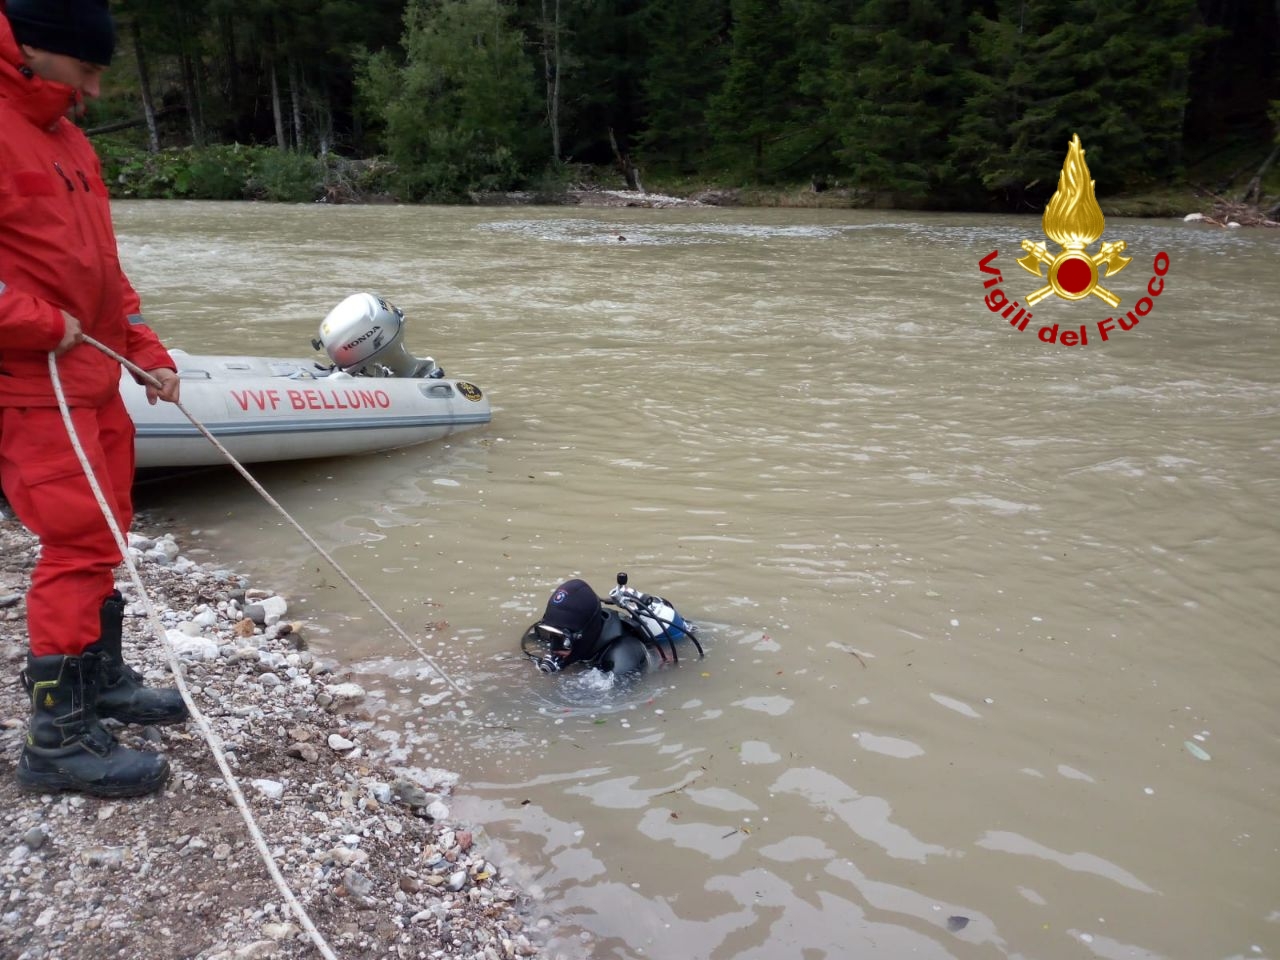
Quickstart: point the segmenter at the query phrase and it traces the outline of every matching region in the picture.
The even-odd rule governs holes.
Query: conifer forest
[[[629,181],[740,185],[805,184],[812,190],[842,189],[896,204],[939,208],[1024,210],[1041,206],[1053,191],[1071,135],[1081,136],[1101,194],[1141,191],[1185,180],[1189,170],[1254,174],[1276,148],[1280,115],[1280,2],[1274,0],[432,0],[112,0],[121,38],[106,93],[87,123],[112,173],[134,175],[174,150],[191,159],[167,195],[236,195],[250,161],[265,184],[324,169],[380,179],[395,196],[408,201],[457,199],[473,191],[537,189],[583,167],[610,168]]]

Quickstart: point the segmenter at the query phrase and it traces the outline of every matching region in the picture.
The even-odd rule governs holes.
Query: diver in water
[[[619,573],[617,586],[610,595],[611,608],[606,608],[589,584],[580,579],[569,580],[553,590],[541,619],[527,629],[521,643],[523,652],[544,672],[554,673],[577,662],[619,676],[641,673],[658,664],[668,661],[677,662],[676,641],[688,637],[703,655],[693,626],[687,622],[662,598],[643,594],[627,585],[627,574]]]

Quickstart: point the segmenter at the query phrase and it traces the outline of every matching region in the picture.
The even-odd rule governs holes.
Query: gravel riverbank
[[[396,769],[370,755],[378,710],[339,665],[307,650],[306,625],[289,620],[286,599],[185,559],[172,535],[153,538],[129,535],[146,588],[180,654],[193,696],[216,732],[280,870],[334,952],[340,957],[505,959],[540,955],[528,901],[487,858],[484,834],[450,819],[448,804],[458,776],[442,770]],[[174,774],[164,791],[142,799],[102,800],[71,794],[45,795],[20,791],[14,771],[25,733],[28,704],[17,678],[27,652],[24,597],[38,544],[17,522],[0,519],[0,668],[8,677],[0,683],[0,960],[239,960],[320,956],[284,906],[195,721],[168,728],[115,728],[124,743],[167,752]],[[125,657],[155,684],[171,683],[163,644],[149,637],[142,607],[123,567],[118,585],[126,597]]]

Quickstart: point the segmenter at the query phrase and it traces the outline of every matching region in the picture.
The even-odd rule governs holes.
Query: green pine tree
[[[717,147],[726,165],[762,182],[803,176],[830,165],[821,150],[830,140],[826,111],[812,78],[822,74],[827,55],[825,39],[829,0],[732,0],[731,46],[723,85],[712,99],[707,119]]]
[[[930,4],[913,0],[871,0],[858,10],[851,23],[834,25],[828,102],[840,145],[836,155],[846,164],[854,184],[890,195],[900,202],[917,202],[955,193],[964,175],[953,166],[946,136],[961,114],[964,92],[961,80],[968,60],[966,31],[958,0]]]
[[[385,50],[367,60],[358,85],[366,108],[382,121],[386,151],[400,168],[403,190],[409,198],[455,198],[471,190],[510,189],[518,183],[545,150],[534,72],[523,34],[509,23],[510,8],[500,0],[412,0],[406,12],[403,65]]]
[[[728,0],[652,0],[646,11],[645,29],[650,39],[650,50],[641,85],[644,94],[645,130],[639,140],[649,159],[664,161],[681,173],[693,173],[695,161],[705,155],[710,145],[705,125],[711,97],[723,81],[727,48]]]
[[[1039,206],[1053,192],[1071,135],[1081,136],[1101,194],[1168,180],[1178,172],[1191,56],[1212,35],[1200,25],[1195,0],[1066,0],[1032,4],[1023,0],[1002,0],[992,17],[974,17],[972,37],[976,64],[966,79],[970,94],[965,115],[951,138],[958,156],[970,163],[986,189],[1003,194],[1009,200]]]

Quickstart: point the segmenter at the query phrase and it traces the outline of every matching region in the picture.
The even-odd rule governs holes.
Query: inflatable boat
[[[366,454],[426,442],[489,423],[492,411],[483,390],[469,380],[448,377],[432,358],[413,358],[403,349],[403,313],[383,300],[367,293],[351,296],[329,314],[312,346],[325,349],[330,360],[187,354],[171,349],[181,380],[181,404],[242,463]],[[136,426],[137,466],[141,469],[224,464],[225,458],[173,403],[148,404],[144,390],[127,372],[122,375],[121,393]]]

